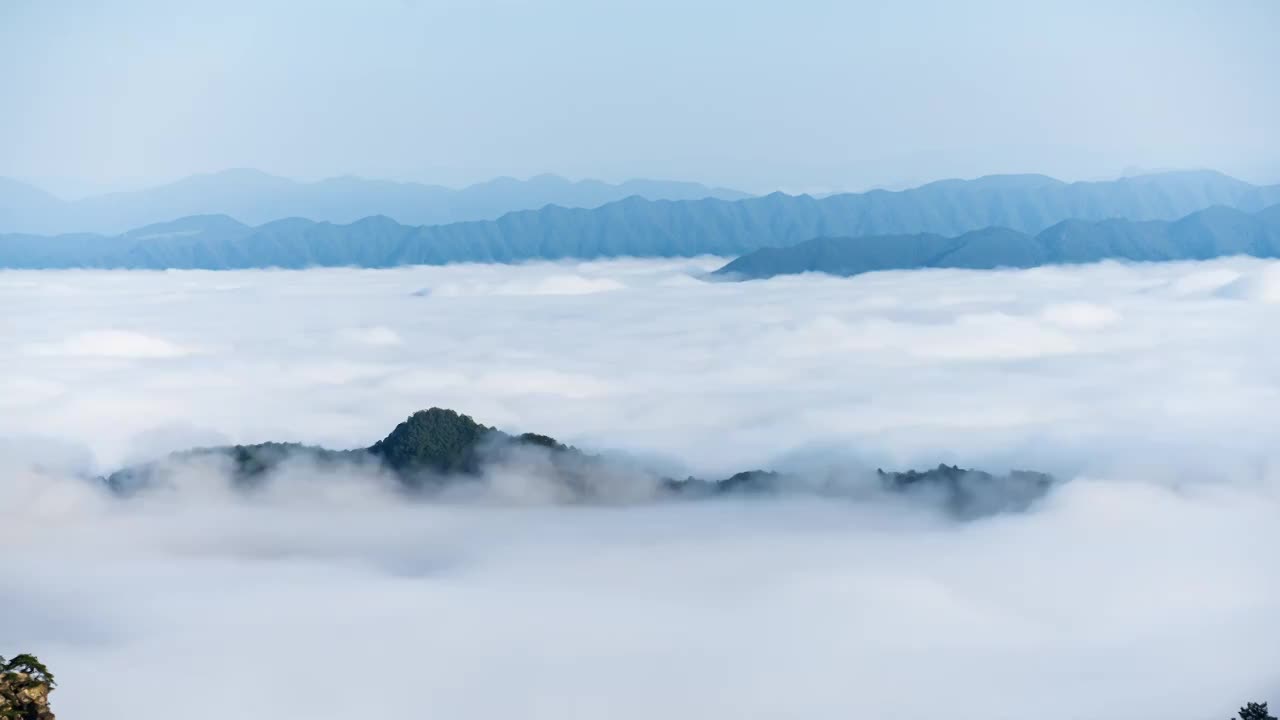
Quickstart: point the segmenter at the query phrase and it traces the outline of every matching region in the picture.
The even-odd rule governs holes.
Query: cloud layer
[[[1280,476],[1273,428],[1280,424],[1274,263],[1246,260],[1143,266],[1110,264],[1013,272],[877,273],[850,279],[804,276],[737,284],[701,283],[695,275],[720,259],[290,272],[0,273],[4,342],[0,356],[0,525],[9,530],[0,568],[0,639],[46,657],[61,679],[55,709],[71,718],[220,718],[232,700],[250,718],[431,717],[912,717],[995,718],[1166,717],[1218,717],[1246,699],[1280,692],[1280,585],[1270,550],[1280,539]],[[283,474],[275,491],[250,502],[227,491],[216,472],[185,478],[178,490],[121,507],[74,477],[193,445],[285,439],[348,448],[370,444],[416,408],[450,406],[510,432],[539,431],[593,451],[626,453],[668,470],[715,474],[763,466],[797,470],[938,464],[1049,470],[1074,480],[1030,513],[958,525],[912,505],[805,498],[604,508],[497,503],[404,504],[372,473],[333,476],[298,467]]]

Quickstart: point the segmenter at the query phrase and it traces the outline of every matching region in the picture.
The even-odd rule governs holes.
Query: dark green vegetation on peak
[[[1253,212],[1280,202],[1280,186],[1255,186],[1215,173],[1170,173],[1094,183],[1065,183],[1041,176],[995,176],[966,181],[948,180],[894,193],[882,190],[817,198],[779,193],[731,201],[722,199],[647,200],[635,195],[590,209],[554,206],[511,212],[493,220],[422,226],[405,225],[386,217],[370,217],[343,225],[291,217],[252,227],[224,217],[206,215],[148,227],[121,235],[0,235],[0,268],[183,268],[224,269],[330,266],[382,267],[460,262],[511,262],[534,259],[690,256],[708,254],[735,256],[763,248],[787,246],[814,238],[929,235],[914,242],[932,247],[940,242],[931,236],[950,237],[985,228],[1006,228],[1031,234],[1067,220],[1097,221],[1123,217],[1134,221],[1171,220],[1217,205]]]
[[[508,434],[452,410],[433,408],[413,413],[386,436],[366,449],[338,451],[291,443],[269,443],[189,450],[152,463],[122,469],[102,480],[115,492],[125,496],[170,483],[178,473],[189,472],[196,465],[229,475],[234,486],[246,491],[261,487],[275,471],[287,469],[292,463],[308,472],[360,469],[391,475],[405,492],[430,494],[476,486],[491,470],[533,476],[559,500],[581,502],[774,494],[804,489],[818,494],[845,495],[852,490],[926,496],[960,517],[975,517],[1003,511],[1024,509],[1051,489],[1055,480],[1046,474],[1021,471],[1000,475],[945,465],[921,472],[888,473],[881,471],[865,486],[851,487],[844,477],[815,485],[806,478],[773,471],[749,470],[718,480],[664,477],[629,463],[587,454],[540,433]]]
[[[369,448],[369,453],[383,462],[386,466],[399,471],[429,471],[442,474],[478,471],[481,461],[479,454],[487,440],[497,441],[501,435],[494,429],[477,423],[469,416],[441,408],[433,408],[417,412],[396,426],[390,434]]]
[[[1025,268],[1054,264],[1078,264],[1104,260],[1145,261],[1200,260],[1239,255],[1267,258],[1280,257],[1280,204],[1254,213],[1223,207],[1212,207],[1173,221],[1140,221],[1111,219],[1094,222],[1073,219],[1060,222],[1035,235],[1000,227],[986,228],[951,237],[929,234],[815,238],[789,247],[761,249],[738,258],[713,273],[726,279],[746,280],[809,272],[846,276],[875,271],[932,268],[990,269],[1001,268]]]
[[[1054,481],[1052,477],[1044,473],[1016,470],[1001,476],[981,471],[940,464],[937,468],[924,471],[888,472],[877,468],[877,475],[888,489],[908,493],[924,492],[936,495],[956,514],[967,516],[984,515],[1008,509],[1024,510],[1050,489]]]
[[[228,473],[235,485],[244,488],[254,487],[266,480],[268,474],[291,462],[306,463],[309,468],[332,469],[355,466],[390,471],[410,490],[438,486],[447,477],[473,477],[481,471],[486,463],[502,457],[513,448],[539,448],[564,454],[581,455],[576,451],[546,436],[529,433],[513,436],[476,422],[471,417],[451,410],[434,407],[413,413],[382,439],[367,448],[352,450],[333,450],[296,443],[275,442],[194,449],[173,454],[159,461],[123,469],[106,477],[107,484],[115,491],[128,494],[159,483],[194,464],[205,464]]]

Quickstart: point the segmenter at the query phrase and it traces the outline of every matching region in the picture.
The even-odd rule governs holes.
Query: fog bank
[[[233,273],[1,272],[0,523],[7,535],[0,563],[0,640],[9,652],[37,652],[59,677],[53,708],[64,717],[141,720],[223,718],[232,703],[242,718],[764,717],[997,718],[1223,717],[1247,699],[1280,699],[1280,584],[1271,550],[1280,539],[1278,424],[1276,263],[1248,260],[1141,266],[1111,264],[1026,271],[876,273],[849,279],[806,276],[738,284],[701,283],[694,275],[720,259]],[[121,503],[76,477],[196,445],[275,440],[364,448],[415,409],[451,406],[509,432],[531,431],[664,470],[713,475],[764,466],[815,474],[839,467],[961,466],[1047,470],[1070,480],[1028,511],[960,523],[914,504],[805,496],[592,507],[511,500],[408,503],[375,470],[326,474],[294,467],[253,499],[231,493],[218,473],[186,475],[175,490]]]

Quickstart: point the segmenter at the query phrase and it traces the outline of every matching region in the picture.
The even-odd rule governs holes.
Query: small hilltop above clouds
[[[491,499],[594,504],[788,493],[802,493],[866,499],[881,492],[927,500],[960,519],[1026,509],[1056,484],[1048,474],[1015,470],[1002,476],[943,464],[924,471],[888,472],[846,471],[821,474],[747,470],[719,480],[668,477],[628,460],[592,455],[537,433],[508,434],[449,409],[432,408],[411,414],[384,438],[365,449],[339,450],[277,442],[196,449],[173,454],[155,462],[129,467],[100,479],[114,493],[125,496],[184,485],[193,474],[227,481],[232,488],[247,492],[263,489],[278,475],[304,467],[310,475],[364,474],[373,479],[391,480],[395,488],[420,496],[453,498],[483,496]]]

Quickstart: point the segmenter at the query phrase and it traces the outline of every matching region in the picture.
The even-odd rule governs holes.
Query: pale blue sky
[[[792,0],[788,2],[517,0],[312,2],[261,0],[95,2],[0,0],[0,172],[69,192],[82,186],[130,186],[231,167],[253,167],[305,179],[345,173],[459,185],[501,174],[525,176],[542,172],[617,180],[638,176],[690,179],[754,190],[852,189],[999,172],[1042,172],[1069,179],[1114,176],[1128,168],[1213,167],[1253,181],[1280,182],[1280,0],[1130,0],[907,2]]]

